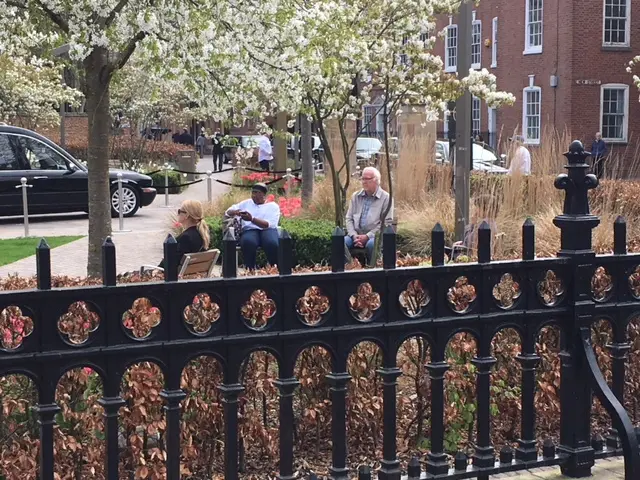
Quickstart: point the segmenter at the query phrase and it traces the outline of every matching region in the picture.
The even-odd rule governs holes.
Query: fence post
[[[561,388],[560,395],[561,413],[560,444],[558,451],[568,456],[561,468],[563,474],[573,477],[589,476],[595,459],[590,436],[590,428],[592,393],[589,383],[590,370],[587,363],[581,354],[580,328],[589,328],[594,312],[590,283],[595,255],[592,249],[592,231],[599,223],[599,219],[589,213],[587,190],[597,187],[598,181],[595,176],[587,174],[589,167],[585,161],[589,154],[578,141],[574,141],[565,155],[568,161],[566,167],[569,173],[558,175],[554,183],[555,187],[566,191],[563,212],[554,219],[554,224],[561,229],[561,249],[557,256],[568,257],[571,261],[567,277],[562,279],[565,287],[572,287],[567,300],[572,308],[573,314],[571,320],[562,331],[561,372]]]
[[[207,194],[208,202],[211,203],[212,201],[212,174],[211,170],[207,170],[206,172],[207,178]]]
[[[336,227],[332,235],[331,244],[331,264],[332,272],[343,272],[345,264],[345,254],[344,231],[340,227]]]
[[[28,207],[27,188],[32,188],[32,185],[27,184],[27,180],[24,176],[20,179],[21,185],[15,186],[16,189],[22,189],[23,210],[24,224],[24,236],[29,238],[29,222]]]
[[[102,277],[104,286],[116,286],[116,250],[111,237],[107,237],[102,245]]]
[[[292,246],[292,240],[289,234],[286,230],[282,229],[279,234],[278,257],[278,269],[280,275],[290,275],[292,272],[293,257]]]
[[[445,234],[443,229],[440,223],[436,223],[431,233],[432,245],[432,266],[440,266],[444,265],[445,261]]]
[[[222,274],[224,278],[235,278],[237,274],[236,267],[236,252],[237,242],[234,234],[233,234],[230,229],[225,232],[223,239],[222,264]]]
[[[396,258],[397,254],[396,249],[396,234],[393,229],[392,225],[387,225],[384,230],[383,237],[382,252],[383,250],[383,269],[396,269]]]
[[[178,280],[178,265],[180,261],[178,257],[178,246],[176,240],[172,234],[168,234],[164,242],[164,278],[165,282],[176,281]]]
[[[43,237],[36,249],[37,279],[37,288],[40,290],[47,290],[51,289],[51,275],[50,252],[50,248],[45,239]]]

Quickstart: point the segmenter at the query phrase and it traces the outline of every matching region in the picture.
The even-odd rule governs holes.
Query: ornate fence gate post
[[[589,476],[594,462],[594,452],[590,440],[590,412],[592,400],[592,393],[588,381],[588,365],[583,360],[580,354],[580,328],[590,329],[594,312],[594,304],[591,298],[590,280],[593,273],[595,253],[592,249],[592,231],[599,223],[599,218],[590,214],[587,194],[589,189],[597,187],[598,181],[594,175],[587,175],[588,165],[585,161],[589,154],[578,141],[574,141],[565,155],[568,161],[568,174],[560,174],[555,181],[555,188],[565,190],[565,197],[563,213],[554,219],[554,224],[561,229],[561,249],[558,256],[569,257],[571,261],[567,274],[569,300],[573,313],[562,332],[561,371],[561,389],[560,393],[561,413],[560,452],[567,454],[567,461],[562,466],[562,472],[572,477],[580,477]]]
[[[554,219],[554,224],[561,229],[561,249],[558,256],[571,259],[567,275],[569,302],[572,312],[562,332],[561,395],[561,427],[559,452],[568,455],[561,467],[564,474],[573,477],[585,477],[590,475],[595,456],[591,443],[590,429],[592,394],[592,387],[608,413],[621,436],[625,455],[625,471],[627,479],[637,478],[640,473],[640,456],[637,439],[628,415],[607,384],[598,366],[591,343],[591,326],[594,320],[595,306],[591,290],[591,280],[595,271],[595,254],[592,248],[592,231],[599,223],[599,218],[590,214],[587,191],[598,186],[598,180],[594,175],[586,173],[589,167],[585,160],[589,155],[579,141],[574,141],[565,155],[568,159],[567,174],[561,174],[556,178],[555,187],[566,191],[563,213]]]

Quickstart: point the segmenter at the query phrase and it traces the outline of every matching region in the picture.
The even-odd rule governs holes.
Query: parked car
[[[473,170],[482,172],[500,174],[507,174],[509,170],[499,165],[500,162],[495,153],[479,144],[473,143],[472,147],[473,161]],[[450,160],[449,143],[446,141],[436,141],[436,164],[449,164]]]
[[[0,124],[0,216],[6,216],[23,214],[21,190],[15,188],[23,177],[27,179],[27,183],[32,186],[28,191],[29,212],[35,214],[61,213],[65,212],[88,211],[88,172],[86,167],[57,145],[46,138],[30,130]],[[142,207],[150,205],[157,195],[151,177],[131,171],[109,169],[111,211],[113,216],[117,216],[119,212],[119,198],[117,184],[117,174],[122,172],[124,205],[123,214],[128,217],[132,216]]]
[[[360,160],[369,161],[375,161],[375,159],[382,149],[382,143],[379,139],[375,138],[365,137],[358,137],[356,140],[355,150],[356,148],[356,158]]]

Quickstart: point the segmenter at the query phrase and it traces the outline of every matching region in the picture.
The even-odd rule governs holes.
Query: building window
[[[472,100],[472,134],[474,138],[481,133],[481,116],[480,105],[481,103],[479,98],[474,96]]]
[[[447,27],[446,44],[446,57],[445,72],[455,72],[457,68],[457,53],[458,31],[457,25],[451,24]]]
[[[492,19],[492,60],[491,67],[493,68],[497,67],[497,63],[498,41],[498,18],[496,17]]]
[[[525,22],[526,26],[525,37],[525,54],[536,53],[542,53],[543,33],[543,0],[526,0],[526,15]]]
[[[603,45],[608,46],[629,46],[629,11],[630,7],[629,0],[604,0],[603,31]]]
[[[629,86],[621,84],[607,84],[601,86],[601,132],[604,140],[610,142],[627,142],[628,115],[628,96]]]
[[[472,34],[471,57],[471,67],[475,69],[481,69],[481,44],[482,28],[482,24],[480,20],[474,20],[472,24]]]
[[[523,136],[526,144],[540,144],[541,122],[541,88],[539,87],[533,86],[533,78],[530,76],[530,86],[523,90]]]

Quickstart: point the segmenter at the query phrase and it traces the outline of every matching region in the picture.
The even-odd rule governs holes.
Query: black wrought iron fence
[[[567,154],[569,172],[556,178],[555,186],[566,191],[564,210],[554,221],[561,230],[561,249],[557,258],[535,259],[534,225],[528,220],[523,226],[521,260],[494,262],[491,258],[491,230],[485,222],[478,229],[477,264],[446,264],[444,230],[437,224],[432,233],[432,267],[396,268],[396,236],[390,227],[384,232],[383,268],[345,272],[343,232],[337,228],[331,239],[331,273],[292,274],[292,244],[286,231],[280,236],[278,276],[236,278],[236,241],[229,233],[223,240],[223,278],[177,282],[176,240],[169,236],[164,245],[166,282],[116,285],[116,248],[109,239],[103,246],[103,286],[52,289],[49,250],[44,244],[37,250],[38,290],[0,293],[0,375],[25,374],[37,384],[40,443],[39,471],[41,480],[54,479],[54,428],[59,408],[55,400],[56,385],[63,374],[73,368],[89,366],[102,377],[106,451],[105,478],[117,480],[120,449],[118,441],[119,410],[123,405],[120,380],[129,366],[142,361],[154,361],[163,371],[166,424],[164,443],[168,479],[180,479],[180,440],[181,402],[186,396],[179,383],[184,366],[195,357],[212,356],[221,363],[225,378],[219,387],[224,409],[224,479],[238,479],[238,400],[245,387],[240,382],[241,365],[251,352],[264,349],[278,361],[279,421],[279,479],[294,479],[294,393],[299,384],[294,375],[296,358],[308,346],[320,345],[332,355],[332,372],[327,375],[331,406],[331,450],[330,479],[347,479],[351,473],[347,464],[346,406],[348,382],[347,356],[353,347],[364,340],[376,343],[383,353],[382,367],[377,371],[383,386],[383,445],[377,479],[400,479],[401,471],[396,442],[397,351],[407,338],[422,337],[431,347],[430,361],[425,367],[430,375],[430,450],[424,459],[412,459],[408,467],[410,478],[485,479],[494,474],[556,464],[572,477],[588,476],[597,458],[624,454],[627,480],[640,478],[640,455],[634,429],[623,406],[627,322],[640,310],[640,255],[626,254],[626,225],[621,218],[614,225],[614,254],[596,257],[591,248],[591,231],[600,221],[588,211],[587,190],[597,187],[597,178],[587,174],[586,151],[575,141]],[[446,344],[458,332],[469,332],[475,339],[477,420],[474,452],[469,460],[463,452],[452,458],[445,453],[445,372],[450,368],[445,357]],[[517,448],[496,452],[491,442],[490,375],[496,361],[491,352],[491,340],[502,328],[514,328],[521,336],[521,425]],[[536,436],[535,373],[540,361],[534,346],[539,332],[547,325],[557,325],[561,333],[561,416],[558,446],[546,441],[540,455]],[[605,318],[612,324],[612,384],[608,387],[596,362],[590,338],[593,320]],[[593,391],[611,416],[614,428],[604,444],[593,444],[589,425]],[[187,312],[204,292],[210,300],[208,313],[197,322]],[[64,315],[79,300],[93,313],[80,322]],[[360,479],[372,478],[369,468],[359,469]],[[307,301],[312,294],[316,298],[311,310]]]

